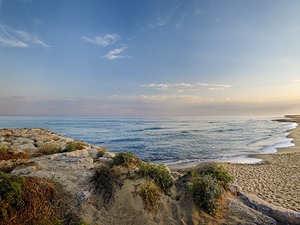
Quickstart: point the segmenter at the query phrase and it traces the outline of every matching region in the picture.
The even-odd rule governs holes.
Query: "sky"
[[[295,0],[73,0],[0,0],[0,115],[43,116],[192,116],[279,115],[300,113],[300,1]]]

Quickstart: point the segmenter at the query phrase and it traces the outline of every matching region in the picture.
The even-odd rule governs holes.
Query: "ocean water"
[[[101,117],[14,117],[0,116],[0,129],[5,128],[43,128],[59,134],[98,146],[104,146],[113,152],[128,151],[134,152],[137,156],[143,160],[149,159],[155,163],[165,163],[166,165],[175,167],[187,163],[191,165],[207,161],[220,161],[246,163],[255,163],[261,161],[258,159],[248,158],[249,154],[269,153],[276,152],[276,147],[280,147],[291,146],[290,139],[286,138],[287,130],[297,126],[293,123],[283,123],[271,121],[274,117],[189,117],[167,118],[123,118]]]

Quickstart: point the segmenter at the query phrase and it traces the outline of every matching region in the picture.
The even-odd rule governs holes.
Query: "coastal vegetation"
[[[103,198],[105,204],[108,204],[114,197],[115,192],[117,187],[121,187],[123,183],[122,179],[121,178],[121,174],[114,168],[110,167],[107,165],[102,165],[96,169],[93,174],[90,178],[89,180],[91,184],[94,188],[94,193],[97,194],[102,194]]]
[[[173,184],[173,179],[170,173],[170,172],[164,164],[161,164],[157,165],[150,162],[152,161],[149,160],[145,163],[143,162],[139,164],[139,170],[136,172],[143,177],[154,179],[155,184],[161,189],[159,190],[165,194],[169,194],[168,193]]]
[[[219,205],[220,207],[219,201],[224,192],[229,189],[229,183],[233,181],[233,177],[229,173],[224,167],[211,164],[207,164],[197,169],[189,171],[189,176],[190,174],[192,184],[190,188],[190,192],[195,204],[210,214],[210,215],[215,216],[218,211]]]
[[[0,218],[1,224],[7,225],[10,224],[71,224],[73,219],[75,218],[74,215],[68,213],[69,210],[67,196],[62,189],[58,190],[57,186],[47,180],[34,177],[26,177],[14,176],[1,172],[0,173],[0,178],[1,182],[0,189]]]
[[[148,178],[145,184],[141,185],[138,191],[139,194],[142,198],[144,202],[145,206],[144,208],[150,212],[157,213],[157,212],[159,208],[160,192],[159,187]]]

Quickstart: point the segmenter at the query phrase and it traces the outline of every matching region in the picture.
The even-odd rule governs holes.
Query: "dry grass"
[[[17,159],[28,159],[32,157],[26,152],[22,152],[14,153],[11,148],[6,147],[2,147],[1,149],[0,147],[0,160],[4,160]]]
[[[123,184],[123,182],[120,177],[120,173],[114,168],[111,168],[107,166],[102,166],[98,168],[97,168],[94,173],[92,177],[90,179],[91,184],[94,186],[94,191],[97,195],[102,193],[105,205],[106,204],[108,204],[114,197],[115,192],[118,187],[120,188]]]
[[[25,178],[12,176],[8,174],[0,173],[2,182],[4,182],[0,189],[0,224],[6,225],[33,224],[71,224],[75,217],[69,213],[68,200],[68,195],[63,190],[59,189],[52,183],[46,180],[35,177],[31,177]]]
[[[145,210],[147,210],[150,212],[156,213],[157,212],[159,208],[160,192],[159,187],[149,179],[147,179],[146,183],[139,188],[138,193],[142,196],[145,206]]]

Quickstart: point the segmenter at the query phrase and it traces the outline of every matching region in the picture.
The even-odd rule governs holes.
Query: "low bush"
[[[219,206],[218,198],[220,198],[223,192],[223,190],[219,183],[216,179],[211,177],[211,176],[206,175],[199,177],[193,178],[192,183],[193,183],[191,188],[190,191],[196,205],[208,212],[209,214],[213,216],[217,213]]]
[[[173,184],[173,179],[170,174],[166,166],[163,164],[158,165],[152,164],[150,160],[149,160],[145,163],[140,163],[139,165],[139,169],[137,173],[144,177],[148,177],[152,178],[160,189],[160,190],[166,194],[168,193]]]
[[[96,169],[94,173],[91,177],[90,179],[90,183],[94,186],[94,191],[97,195],[102,193],[105,205],[106,204],[108,204],[110,200],[114,198],[114,194],[116,190],[117,187],[121,187],[123,183],[121,179],[120,178],[120,174],[113,168],[111,168],[105,165],[102,165],[102,166]]]
[[[187,173],[191,178],[192,184],[190,188],[190,192],[193,199],[196,205],[203,209],[213,216],[217,213],[219,206],[219,199],[227,188],[228,190],[229,183],[233,181],[233,177],[229,173],[224,167],[211,164],[206,164],[196,170],[191,170]]]
[[[145,205],[145,209],[149,211],[149,212],[153,212],[155,213],[158,211],[159,207],[159,202],[160,198],[159,187],[155,184],[149,179],[148,178],[146,182],[144,185],[140,186],[140,188],[138,192],[142,197]]]
[[[115,157],[113,157],[113,164],[116,165],[120,165],[126,167],[128,167],[133,166],[138,164],[139,159],[136,157],[135,157],[133,152],[129,152],[123,153],[125,152],[119,152],[121,153],[117,153]]]
[[[63,151],[64,152],[70,152],[78,150],[80,150],[84,149],[85,143],[78,141],[75,141],[68,143]]]
[[[61,153],[62,151],[61,145],[60,147],[59,145],[52,143],[45,143],[45,144],[39,147],[38,153],[41,153],[43,155],[48,155],[57,153]]]
[[[228,173],[230,172],[223,167],[224,166],[218,166],[213,164],[209,164],[198,170],[198,172],[199,174],[204,175],[209,175],[216,179],[224,188],[226,191],[228,188],[229,183],[233,181],[234,179],[234,177]]]

